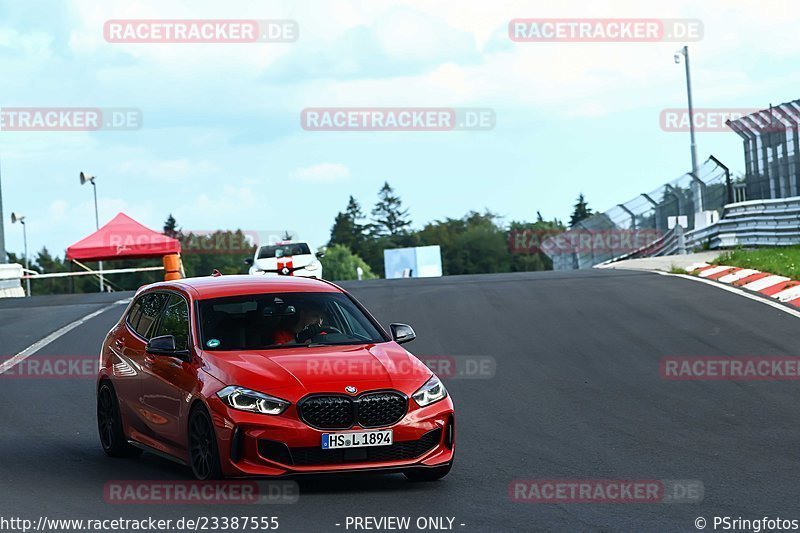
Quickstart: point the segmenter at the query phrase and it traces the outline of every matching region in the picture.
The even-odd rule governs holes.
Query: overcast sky
[[[128,107],[142,110],[143,127],[132,131],[0,132],[3,198],[8,250],[22,251],[21,227],[7,223],[11,210],[27,214],[30,254],[46,245],[55,254],[95,229],[91,187],[78,185],[80,170],[97,175],[101,225],[121,211],[158,230],[171,212],[185,230],[241,229],[263,232],[290,229],[317,246],[325,243],[334,217],[352,193],[368,212],[383,181],[391,183],[409,208],[414,226],[487,208],[510,220],[532,220],[539,209],[545,217],[567,219],[577,194],[583,192],[592,208],[603,210],[691,170],[687,133],[663,131],[659,119],[662,109],[686,106],[684,67],[673,62],[674,51],[684,43],[528,43],[509,40],[507,23],[514,18],[693,18],[703,20],[704,38],[690,44],[696,108],[761,108],[799,98],[800,12],[795,2],[696,1],[674,2],[610,1],[381,1],[89,1],[16,2],[0,1],[0,107]],[[293,43],[207,44],[123,44],[106,42],[102,28],[109,19],[201,19],[290,19],[299,25],[299,39]],[[496,126],[488,131],[325,132],[303,130],[299,118],[304,107],[488,107],[496,112]],[[743,171],[742,143],[733,131],[698,134],[700,160],[712,153],[737,172]]]

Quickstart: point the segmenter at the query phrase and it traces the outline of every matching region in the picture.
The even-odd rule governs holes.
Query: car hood
[[[226,385],[237,385],[258,391],[277,394],[290,401],[295,401],[308,393],[317,392],[345,393],[345,387],[356,387],[359,393],[369,390],[395,389],[410,395],[426,382],[432,373],[422,362],[394,342],[351,346],[327,346],[229,352],[205,352],[206,371]]]
[[[262,270],[276,270],[281,267],[286,266],[293,268],[302,268],[314,262],[315,256],[311,254],[303,254],[301,255],[287,256],[279,258],[264,258],[255,260],[255,266]]]

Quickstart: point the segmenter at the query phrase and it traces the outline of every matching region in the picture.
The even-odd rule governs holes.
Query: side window
[[[183,350],[188,349],[189,325],[189,313],[187,303],[182,297],[172,294],[169,298],[161,316],[155,336],[170,335],[174,336],[177,350]]]
[[[168,295],[164,293],[150,293],[141,297],[140,302],[139,317],[137,322],[131,321],[131,325],[137,333],[146,339],[150,339],[153,335],[153,329],[166,300]],[[133,319],[133,313],[130,318]]]
[[[143,297],[139,297],[134,303],[131,307],[131,309],[127,317],[127,322],[130,327],[135,330],[137,326],[141,316],[141,305]]]

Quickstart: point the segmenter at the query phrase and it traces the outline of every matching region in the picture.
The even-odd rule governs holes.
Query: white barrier
[[[12,264],[0,264],[0,298],[9,297],[24,297],[25,293],[20,281],[20,279],[23,275],[23,267],[18,264],[10,263]]]
[[[686,247],[698,248],[706,244],[710,249],[727,248],[741,246],[755,247],[764,246],[787,246],[800,244],[800,196],[780,199],[754,200],[725,205],[721,218],[715,224],[686,233]]]

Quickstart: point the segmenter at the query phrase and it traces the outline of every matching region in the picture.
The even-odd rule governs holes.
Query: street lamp
[[[25,221],[25,216],[19,213],[13,212],[11,214],[11,220],[12,224],[19,222],[22,226],[23,230],[24,248],[24,256],[25,269],[30,271],[29,264],[27,242],[26,228]],[[27,295],[31,296],[30,280],[29,277],[26,281]],[[26,275],[29,275],[30,273],[26,271]]]
[[[95,176],[89,175],[81,171],[79,176],[80,180],[80,184],[83,185],[88,182],[92,184],[93,190],[95,210],[96,228],[99,231],[99,219],[96,184],[95,182],[96,178]],[[98,266],[101,273],[99,277],[99,282],[100,292],[104,292],[104,279],[102,274],[103,268],[103,262],[99,260]]]
[[[680,64],[683,59],[685,65],[688,105],[690,132],[690,143],[692,163],[692,171],[696,176],[698,171],[693,114],[693,108],[691,84],[688,46],[684,46],[674,54],[674,60],[676,64]]]
[[[4,221],[3,213],[2,190],[2,178],[0,175],[0,264],[4,264],[7,263],[7,257],[5,244]]]

